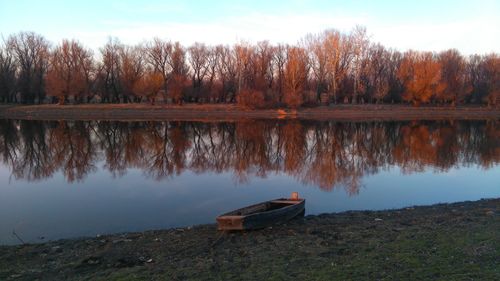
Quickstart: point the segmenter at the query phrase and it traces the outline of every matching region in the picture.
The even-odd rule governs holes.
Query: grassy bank
[[[220,233],[215,230],[215,225],[206,225],[190,228],[106,236],[75,240],[64,240],[42,244],[0,247],[0,280],[236,280],[452,280],[500,280],[500,199],[478,201],[381,211],[356,211],[299,218],[284,225],[262,230],[242,233]]]
[[[46,120],[232,120],[244,118],[288,118],[311,119],[366,120],[421,120],[444,119],[500,119],[500,109],[475,106],[459,107],[416,107],[401,105],[348,105],[324,106],[312,108],[303,108],[296,110],[282,110],[272,109],[250,110],[235,105],[225,104],[206,105],[188,104],[180,106],[176,105],[158,105],[154,106],[143,104],[88,104],[84,105],[61,105],[0,106],[0,118]]]

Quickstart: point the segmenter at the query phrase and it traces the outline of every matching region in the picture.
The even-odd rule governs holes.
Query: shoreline
[[[153,106],[144,104],[87,104],[79,105],[0,105],[0,118],[7,119],[36,120],[111,120],[136,121],[159,120],[186,121],[226,121],[246,119],[291,119],[314,120],[363,121],[451,120],[467,120],[500,119],[500,108],[491,108],[476,106],[464,106],[455,108],[449,107],[428,106],[416,107],[404,105],[348,105],[322,106],[311,108],[301,108],[297,110],[267,109],[259,109],[253,110],[245,109],[233,104],[203,105],[193,104],[181,105],[157,105]]]
[[[500,275],[497,262],[500,256],[500,198],[379,211],[351,211],[298,218],[285,224],[257,231],[229,233],[217,232],[215,224],[138,233],[128,233],[15,246],[0,246],[0,280],[80,280],[141,280],[145,279],[194,280],[219,279],[230,280],[236,278],[244,280],[283,279],[337,280],[354,279],[465,279],[496,280]]]

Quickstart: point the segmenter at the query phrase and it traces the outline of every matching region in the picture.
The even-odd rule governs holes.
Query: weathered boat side
[[[219,230],[247,230],[264,228],[279,223],[285,222],[304,212],[305,208],[305,199],[291,200],[282,198],[261,203],[242,208],[222,215],[217,217],[218,227]]]
[[[244,229],[258,229],[268,227],[276,224],[285,222],[295,217],[304,211],[305,207],[305,200],[301,200],[301,202],[297,204],[291,205],[281,208],[274,210],[254,214],[246,216],[243,220]]]

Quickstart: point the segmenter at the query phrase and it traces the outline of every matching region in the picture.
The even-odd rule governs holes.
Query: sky
[[[198,41],[210,44],[231,44],[242,41],[253,42],[268,40],[273,43],[296,43],[308,33],[317,33],[333,28],[347,33],[357,25],[365,26],[372,42],[378,42],[388,47],[404,51],[410,49],[437,52],[454,47],[466,55],[475,53],[482,54],[494,52],[500,53],[500,0],[477,0],[473,1],[457,0],[426,0],[412,1],[390,0],[384,1],[290,0],[286,1],[258,0],[239,1],[235,0],[209,1],[197,0],[158,1],[97,0],[75,1],[49,0],[0,0],[0,33],[4,38],[21,31],[33,31],[42,35],[55,44],[64,39],[76,39],[95,50],[104,45],[110,36],[119,38],[125,44],[137,44],[156,37],[180,42],[186,46]]]

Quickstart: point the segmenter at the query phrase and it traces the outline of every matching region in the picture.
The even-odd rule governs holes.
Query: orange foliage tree
[[[487,95],[486,99],[489,106],[496,105],[498,106],[500,102],[500,57],[495,54],[490,54],[485,57],[483,65],[484,77],[484,83]]]
[[[417,105],[422,103],[455,104],[459,103],[500,104],[499,67],[499,58],[497,54],[464,56],[454,49],[438,53],[411,51],[404,53],[371,43],[366,28],[358,26],[346,33],[332,29],[315,35],[308,35],[297,45],[270,44],[267,40],[254,44],[243,42],[232,46],[224,45],[211,46],[200,43],[196,43],[186,48],[179,43],[156,38],[142,45],[129,46],[112,37],[100,50],[99,61],[86,49],[69,41],[52,49],[43,37],[33,33],[20,33],[9,37],[0,48],[0,102],[20,102],[27,103],[44,102],[46,93],[63,101],[67,96],[75,96],[83,103],[85,97],[100,96],[102,102],[124,103],[141,101],[145,91],[137,93],[134,89],[145,89],[144,81],[162,76],[163,100],[171,99],[175,103],[192,102],[201,103],[214,102],[221,103],[226,102],[260,106],[262,94],[266,106],[274,107],[285,106],[296,108],[302,105],[313,105],[320,101],[324,103],[388,102],[405,102]]]
[[[161,73],[154,71],[147,71],[134,85],[134,91],[140,98],[144,97],[150,100],[150,102],[153,106],[155,103],[155,98],[158,94],[161,89],[162,89],[164,80],[163,81],[163,76]]]
[[[63,40],[60,46],[56,47],[50,56],[50,65],[46,77],[46,83],[47,95],[58,97],[60,104],[64,104],[65,100],[68,96],[72,96],[76,98],[82,97],[89,94],[91,84],[90,77],[93,65],[92,54],[90,50],[84,48],[80,43],[73,41]]]
[[[440,95],[444,88],[444,85],[441,80],[441,66],[438,61],[435,60],[433,54],[428,52],[424,53],[418,53],[410,50],[409,52],[405,53],[398,72],[398,76],[404,86],[403,99],[413,103],[416,107],[420,104],[429,102],[433,95]]]
[[[244,107],[252,109],[261,108],[264,106],[264,95],[262,91],[255,90],[249,89],[242,89],[237,97],[237,101],[238,105],[240,105]]]

